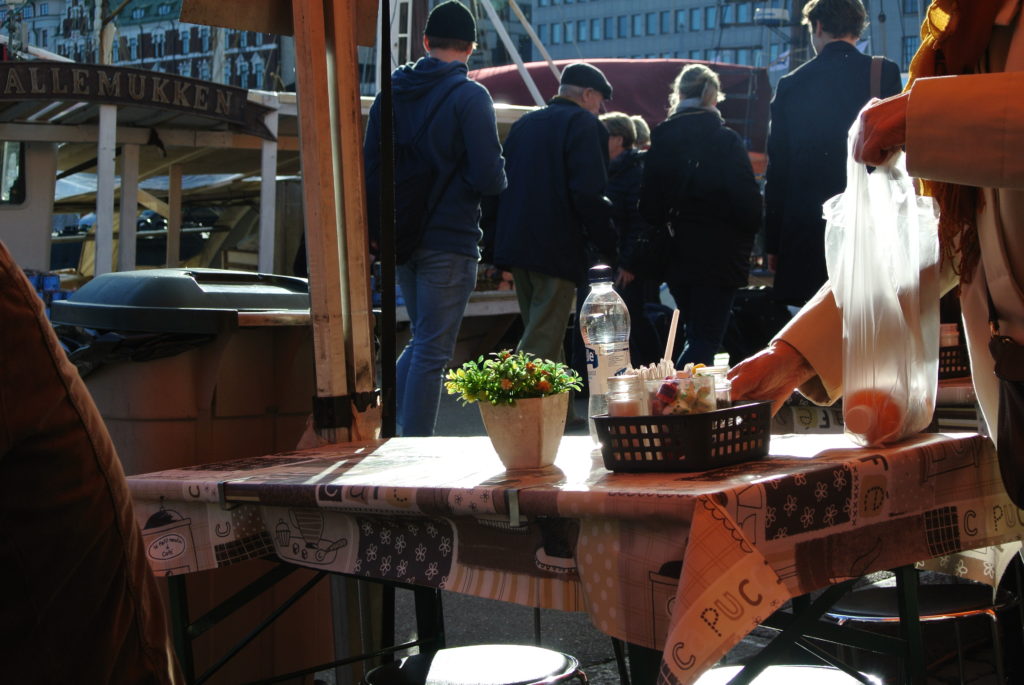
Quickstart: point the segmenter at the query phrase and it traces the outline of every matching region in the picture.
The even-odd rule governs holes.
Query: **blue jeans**
[[[677,354],[676,367],[681,369],[686,363],[703,363],[709,366],[713,364],[715,354],[719,352],[730,317],[736,288],[673,282],[669,281],[668,286],[677,307],[680,311],[680,324],[684,330],[686,342],[681,354]]]
[[[453,355],[463,315],[477,278],[477,258],[419,247],[405,264],[397,266],[397,275],[410,319],[412,337],[397,360],[397,421],[401,436],[432,436],[434,431],[445,370]]]

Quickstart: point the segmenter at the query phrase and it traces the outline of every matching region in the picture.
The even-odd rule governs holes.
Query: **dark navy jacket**
[[[824,225],[822,203],[846,189],[847,134],[857,115],[869,99],[871,58],[844,41],[834,41],[825,45],[817,56],[780,80],[772,102],[765,191],[766,252],[778,255],[778,269],[774,282],[775,295],[789,304],[803,305],[827,279],[824,255]],[[886,59],[881,69],[880,98],[895,95],[902,89],[898,66]]]
[[[509,186],[499,200],[494,246],[494,262],[506,268],[517,267],[583,284],[590,261],[586,246],[588,239],[600,254],[600,259],[615,260],[617,236],[611,222],[609,205],[603,196],[606,182],[607,133],[598,118],[567,98],[555,97],[543,108],[524,115],[512,127],[505,141]]]
[[[393,84],[396,140],[408,140],[414,136],[426,117],[454,83],[462,81],[439,106],[422,139],[437,170],[435,193],[439,192],[446,179],[452,179],[437,203],[425,230],[422,247],[479,258],[480,225],[480,196],[497,195],[506,187],[506,179],[492,100],[485,86],[467,79],[467,66],[460,61],[446,62],[426,56],[415,63],[402,66],[392,73]],[[368,207],[368,212],[379,212],[380,120],[380,98],[379,94],[370,110],[364,146]]]
[[[654,128],[650,149],[646,153],[639,209],[643,217],[653,225],[662,226],[670,222],[675,233],[669,270],[665,277],[668,282],[736,288],[747,285],[750,256],[754,238],[762,223],[762,200],[747,151],[739,135],[725,126],[717,112],[693,108],[675,114]]]

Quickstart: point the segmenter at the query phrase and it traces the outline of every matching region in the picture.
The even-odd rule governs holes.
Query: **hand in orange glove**
[[[860,113],[860,129],[854,147],[854,157],[856,161],[872,166],[881,166],[899,148],[906,142],[906,120],[909,91],[883,100],[873,99]]]
[[[808,381],[816,375],[814,371],[803,356],[791,345],[781,340],[774,340],[770,346],[738,364],[729,371],[728,376],[732,383],[731,392],[732,400],[772,401],[772,415],[778,412],[794,390]]]

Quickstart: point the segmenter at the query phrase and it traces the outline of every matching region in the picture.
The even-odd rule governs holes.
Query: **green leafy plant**
[[[449,394],[458,395],[461,403],[488,402],[494,405],[512,405],[519,399],[544,397],[582,388],[581,378],[577,372],[562,363],[539,358],[529,353],[504,350],[465,363],[461,368],[449,370],[445,386]]]

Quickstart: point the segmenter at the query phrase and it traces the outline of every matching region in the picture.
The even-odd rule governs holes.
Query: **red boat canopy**
[[[641,115],[652,128],[666,118],[670,85],[683,67],[695,63],[706,64],[719,75],[726,98],[719,106],[727,124],[741,135],[752,153],[764,153],[767,133],[771,90],[766,68],[679,59],[588,59],[584,60],[555,60],[559,70],[576,61],[584,61],[602,70],[613,87],[613,99],[605,105],[609,110]],[[515,65],[479,69],[470,72],[470,77],[486,86],[496,103],[531,106],[535,104]],[[546,62],[533,62],[525,64],[543,97],[548,98],[557,92],[557,80]]]

